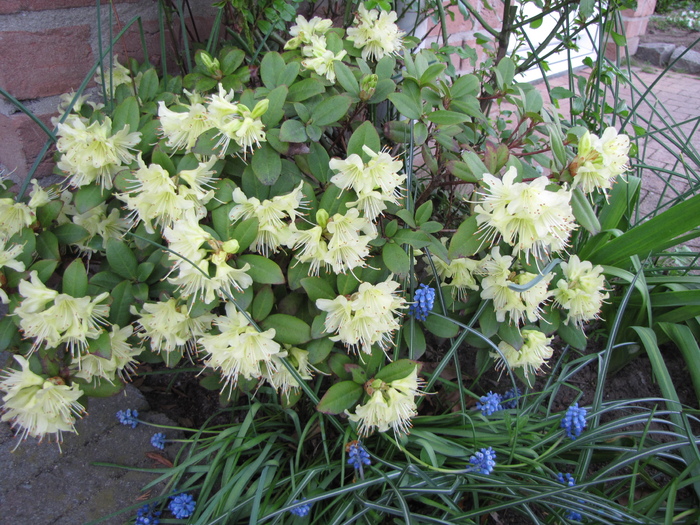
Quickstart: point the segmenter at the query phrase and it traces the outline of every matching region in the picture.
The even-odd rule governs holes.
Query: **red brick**
[[[14,96],[21,100],[61,94],[78,87],[95,61],[89,44],[90,26],[80,25],[47,30],[40,32],[10,31],[0,32],[0,84]]]
[[[648,17],[653,14],[656,6],[656,0],[638,0],[636,9],[630,9],[622,11],[622,15],[626,17]]]
[[[458,8],[452,8],[446,9],[446,23],[448,35],[453,35],[457,33],[461,33],[472,30],[474,26],[472,19],[466,20]],[[441,36],[441,30],[439,22],[427,33],[431,36]],[[452,17],[453,14],[454,20]]]
[[[0,14],[10,14],[25,11],[39,11],[57,9],[80,7],[92,7],[96,6],[96,0],[0,0]],[[134,3],[140,0],[114,0],[115,3]],[[104,0],[103,5],[109,6],[109,0]]]
[[[22,179],[26,176],[34,161],[46,142],[47,136],[36,123],[23,113],[18,113],[14,115],[8,116],[0,114],[0,161],[8,170],[15,180]],[[56,149],[52,146],[34,176],[41,177],[51,174],[54,166],[52,152]],[[39,115],[42,121],[51,129],[50,119],[51,115]]]

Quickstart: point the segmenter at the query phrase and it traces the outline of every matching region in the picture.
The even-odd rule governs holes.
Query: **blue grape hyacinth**
[[[122,425],[130,426],[135,429],[138,424],[138,410],[127,409],[125,410],[121,410],[116,413],[116,417]]]
[[[345,447],[348,455],[348,464],[352,466],[356,470],[361,470],[363,465],[367,466],[371,465],[371,461],[369,453],[364,447],[359,440],[352,441]]]
[[[156,511],[156,504],[146,504],[137,510],[137,517],[134,525],[157,525],[160,523],[160,519],[161,511]]]
[[[177,519],[184,519],[189,517],[193,514],[196,507],[196,502],[191,494],[187,493],[181,493],[171,497],[171,500],[169,504],[169,509]]]
[[[435,295],[435,290],[424,284],[420,284],[414,295],[414,303],[409,306],[409,311],[418,321],[425,321],[427,318],[434,305]]]
[[[564,474],[559,472],[557,475],[557,481],[569,487],[572,487],[576,485],[575,479],[572,475],[568,473]],[[565,513],[566,518],[572,521],[582,521],[583,517],[580,513],[573,510],[568,509]],[[581,499],[578,503],[584,503]]]
[[[516,387],[508,390],[502,395],[502,399],[501,404],[504,409],[512,410],[517,408],[518,399],[521,394],[520,390]]]
[[[481,411],[483,415],[488,416],[492,415],[495,412],[499,411],[503,409],[501,402],[502,399],[500,394],[489,391],[487,395],[482,396],[476,404],[476,408]]]
[[[163,450],[164,450],[165,446],[166,436],[164,433],[160,432],[156,433],[152,436],[150,441],[152,446],[158,449]]]
[[[312,504],[306,504],[295,507],[289,510],[289,512],[297,516],[302,517],[308,515],[311,509]],[[306,499],[307,498],[302,498],[302,500],[294,500],[293,503],[297,503]]]
[[[480,474],[489,475],[493,471],[496,464],[496,454],[492,447],[484,448],[472,455],[469,461],[472,470],[478,471]]]
[[[586,418],[587,410],[576,403],[569,407],[561,422],[561,428],[563,428],[570,439],[574,440],[581,435],[586,426]]]

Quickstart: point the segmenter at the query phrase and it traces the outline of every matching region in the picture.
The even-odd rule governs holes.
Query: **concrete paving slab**
[[[78,435],[66,434],[60,450],[56,444],[31,440],[18,444],[7,424],[0,425],[0,522],[33,525],[74,525],[88,523],[135,504],[144,496],[143,487],[155,478],[154,474],[97,466],[94,462],[104,462],[143,468],[162,468],[162,465],[147,457],[146,453],[160,453],[149,442],[154,432],[163,431],[168,438],[181,437],[170,430],[162,430],[141,424],[134,429],[120,424],[115,417],[116,411],[130,408],[139,410],[139,419],[165,425],[174,425],[165,415],[149,412],[148,403],[137,389],[129,385],[124,393],[110,398],[90,400],[89,415],[77,423]],[[133,519],[135,511],[102,521],[106,525],[120,525]],[[166,446],[163,456],[176,453],[179,444]],[[159,493],[157,489],[151,491],[151,498]]]

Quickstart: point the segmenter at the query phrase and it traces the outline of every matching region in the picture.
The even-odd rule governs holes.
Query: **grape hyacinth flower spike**
[[[484,475],[490,475],[496,464],[496,454],[492,447],[483,448],[470,457],[469,463],[470,465],[469,470],[478,472]]]
[[[288,511],[296,516],[303,517],[308,515],[311,509],[312,504],[305,504],[293,508]],[[297,503],[306,499],[305,497],[300,500],[297,499],[292,502]]]
[[[516,387],[508,390],[502,395],[502,400],[501,405],[503,409],[513,410],[517,408],[518,399],[521,394],[520,390]]]
[[[160,523],[160,519],[161,511],[156,511],[156,507],[155,503],[153,504],[147,504],[138,509],[136,518],[135,525],[157,525]]]
[[[587,409],[578,406],[578,403],[575,404],[569,407],[561,422],[560,426],[564,429],[568,437],[573,440],[580,436],[586,426],[586,418]]]
[[[196,502],[191,494],[187,493],[181,493],[171,497],[171,500],[168,507],[176,519],[184,519],[188,518],[193,514],[196,507]]]
[[[126,426],[130,426],[135,429],[139,422],[138,417],[138,410],[127,409],[125,410],[121,410],[116,413],[116,417],[121,424]]]
[[[152,446],[163,451],[165,447],[166,436],[163,432],[158,432],[152,436],[150,441]]]
[[[435,290],[424,284],[420,284],[418,289],[416,289],[414,296],[414,303],[409,306],[409,313],[415,316],[416,320],[425,321],[434,304],[435,296]]]
[[[495,412],[499,411],[503,409],[501,402],[502,399],[500,394],[489,391],[486,395],[482,396],[476,404],[476,408],[481,411],[484,416],[490,416]]]
[[[367,466],[371,465],[370,455],[359,440],[355,440],[348,443],[346,447],[346,451],[348,455],[347,463],[352,466],[359,475],[359,479],[364,479],[364,474],[363,465]]]

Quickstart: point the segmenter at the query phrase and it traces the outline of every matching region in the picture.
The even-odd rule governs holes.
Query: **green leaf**
[[[291,86],[294,81],[298,75],[300,68],[300,62],[295,61],[288,64],[280,71],[278,75],[277,80],[278,85]]]
[[[338,289],[338,294],[343,295],[347,295],[351,294],[355,292],[359,286],[360,282],[355,276],[352,272],[349,272],[345,274],[338,274],[336,281],[336,285]]]
[[[350,373],[354,382],[360,385],[364,385],[367,380],[367,374],[364,369],[362,369],[359,365],[353,364],[347,364],[345,367],[346,371]]]
[[[290,315],[282,314],[274,314],[267,317],[262,321],[261,326],[264,330],[275,329],[276,333],[274,338],[277,342],[282,343],[296,345],[305,343],[311,340],[311,327],[302,320]]]
[[[19,335],[20,333],[19,329],[14,323],[14,317],[6,315],[0,320],[0,351],[4,351],[11,347],[19,343],[20,339]]]
[[[260,65],[260,75],[264,85],[271,90],[277,87],[278,85],[277,81],[278,77],[285,67],[285,61],[279,53],[273,51],[265,53]]]
[[[308,277],[301,279],[301,284],[309,297],[310,300],[315,303],[319,299],[335,299],[338,295],[330,284],[325,279],[318,277]]]
[[[345,117],[352,102],[349,97],[341,95],[337,95],[325,99],[312,110],[311,117],[313,123],[318,126],[327,126],[336,123]]]
[[[309,139],[314,142],[318,142],[321,138],[323,132],[322,128],[314,124],[308,124],[305,128],[305,132]]]
[[[67,245],[76,243],[85,239],[89,236],[89,232],[85,228],[73,223],[66,223],[59,226],[53,230],[53,233],[60,244]]]
[[[90,285],[98,287],[108,291],[112,291],[117,285],[123,281],[123,278],[112,272],[108,271],[102,271],[104,272],[99,272],[92,276],[89,281]]]
[[[62,281],[62,292],[76,298],[84,297],[87,292],[88,284],[87,273],[84,265],[81,259],[75,259],[65,270]]]
[[[281,141],[293,143],[303,143],[308,139],[306,133],[306,126],[298,120],[287,120],[282,125],[280,129],[280,135],[279,137]]]
[[[128,125],[130,133],[138,130],[139,124],[139,109],[136,97],[130,96],[117,106],[113,114],[112,121],[112,130],[113,134],[121,130]]]
[[[321,184],[326,184],[329,179],[329,173],[330,169],[329,164],[330,159],[327,150],[320,144],[315,142],[310,144],[309,153],[306,157],[308,166],[311,173]]]
[[[308,358],[310,364],[315,365],[325,360],[333,349],[334,343],[327,337],[316,339],[308,343],[306,349],[309,353]]]
[[[359,94],[359,85],[354,75],[350,69],[345,63],[339,61],[335,63],[335,71],[338,83],[349,93],[357,97]]]
[[[415,231],[403,228],[405,229],[399,229],[393,237],[394,242],[400,245],[407,244],[418,249],[426,247],[431,245],[432,241],[429,235],[421,231]]]
[[[472,118],[462,113],[445,110],[439,110],[429,113],[426,117],[429,121],[439,125],[451,125],[458,124],[469,121]]]
[[[585,350],[587,345],[587,340],[585,334],[582,329],[575,326],[564,323],[561,323],[557,332],[564,342],[579,350]]]
[[[256,283],[263,284],[284,284],[285,280],[281,269],[274,261],[262,256],[251,254],[247,254],[239,256],[236,263],[240,269],[247,263],[250,267],[247,272],[253,279]]]
[[[365,162],[369,161],[369,158],[362,148],[365,145],[375,152],[379,152],[381,149],[381,140],[373,124],[369,121],[364,121],[353,133],[348,142],[347,151],[347,155],[356,154],[363,158]]]
[[[425,353],[427,346],[424,333],[419,323],[417,322],[407,322],[404,326],[404,328],[402,332],[404,341],[408,349],[408,354],[411,359],[418,359]]]
[[[107,241],[106,256],[112,271],[125,278],[135,280],[138,275],[138,261],[132,250],[122,241],[112,238]]]
[[[322,398],[316,408],[319,412],[327,414],[340,414],[352,408],[358,403],[364,392],[363,387],[352,381],[342,381],[331,386]]]
[[[325,87],[321,82],[315,79],[309,78],[295,83],[291,86],[290,86],[287,100],[291,102],[300,102],[325,92]]]
[[[601,225],[596,214],[589,201],[580,189],[581,188],[576,188],[572,191],[571,204],[573,213],[578,223],[594,236],[601,231]]]
[[[278,86],[267,95],[267,99],[269,100],[269,105],[267,111],[262,115],[261,120],[267,129],[270,130],[278,124],[284,116],[284,106],[288,92],[288,88],[285,86]]]
[[[554,100],[571,98],[571,97],[575,96],[575,93],[565,88],[561,87],[553,87],[549,92],[550,97]]]
[[[53,274],[58,264],[58,261],[53,259],[43,259],[37,261],[29,267],[28,272],[37,271],[39,279],[43,282],[47,282],[48,280]]]
[[[257,236],[259,223],[257,217],[252,217],[250,218],[238,223],[233,230],[230,239],[236,239],[239,244],[239,248],[238,253],[241,253],[247,249],[254,241]]]
[[[464,258],[473,256],[479,251],[484,243],[484,241],[477,232],[479,227],[477,223],[476,216],[470,216],[460,225],[450,241],[448,252],[450,259]]]
[[[400,245],[390,242],[385,244],[382,250],[382,259],[389,270],[398,275],[407,275],[410,270],[410,259],[408,255]]]
[[[255,321],[259,322],[266,318],[270,313],[274,305],[275,299],[271,288],[269,285],[265,285],[258,291],[253,300],[251,308],[251,315]]]
[[[459,331],[459,326],[447,319],[436,315],[429,315],[424,324],[427,330],[438,337],[447,338],[455,337]]]
[[[74,204],[78,212],[82,214],[97,206],[106,200],[109,194],[108,192],[102,190],[100,186],[96,185],[88,185],[82,187],[74,193]]]
[[[391,93],[388,97],[387,97],[401,114],[410,119],[419,120],[422,114],[422,104],[403,92]]]
[[[637,255],[644,260],[649,254],[663,250],[676,244],[675,238],[695,228],[700,225],[700,195],[696,195],[677,204],[653,218],[632,228],[623,234],[609,241],[587,258],[594,264],[616,265],[633,255]]]
[[[41,207],[36,210],[37,219],[43,228],[49,228],[58,216],[63,207],[63,202],[59,200],[54,200],[49,203]]]
[[[160,83],[157,72],[152,68],[146,71],[142,76],[138,86],[138,95],[142,102],[147,102],[153,100],[157,95],[159,91],[159,85]],[[131,130],[135,132],[135,129]]]
[[[430,83],[438,77],[446,68],[446,64],[437,63],[431,65],[424,71],[419,80],[419,83],[422,87]]]
[[[222,72],[225,76],[233,74],[240,66],[245,58],[245,54],[242,50],[235,48],[224,48],[219,54],[219,60]]]
[[[432,215],[433,209],[433,203],[430,199],[424,203],[416,210],[415,215],[415,221],[418,226],[420,226],[429,221]]]
[[[116,286],[111,292],[112,302],[110,306],[110,310],[109,321],[113,324],[123,327],[129,325],[131,318],[130,307],[134,301],[132,290],[132,285],[130,281],[126,280]]]
[[[401,359],[389,364],[381,369],[375,376],[375,378],[387,383],[406,378],[413,373],[417,365],[416,361],[405,359]]]
[[[495,69],[498,82],[499,88],[504,89],[511,85],[513,81],[516,67],[514,61],[508,57],[504,57],[498,64]]]
[[[276,182],[280,175],[282,167],[280,155],[267,143],[263,143],[255,152],[252,158],[251,164],[254,173],[260,182],[265,185],[270,186]]]
[[[103,380],[99,383],[93,380],[90,384],[79,378],[74,380],[79,386],[81,391],[85,396],[99,398],[104,398],[113,396],[122,391],[124,387],[124,383],[117,378],[113,383]]]

